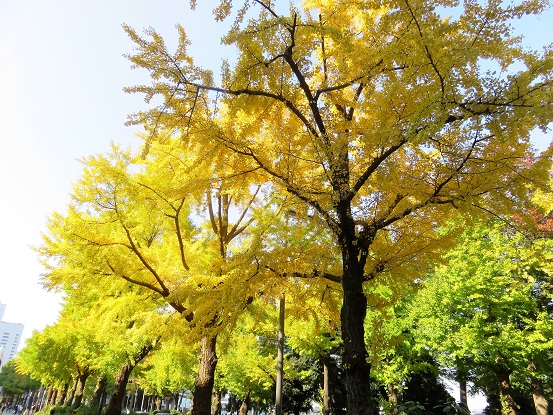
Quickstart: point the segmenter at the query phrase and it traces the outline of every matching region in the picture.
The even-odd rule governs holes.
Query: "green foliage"
[[[73,415],[77,413],[77,410],[71,406],[64,405],[60,405],[58,406],[54,406],[44,407],[41,412],[48,415]]]
[[[550,311],[552,294],[551,285],[553,278],[550,269],[549,258],[553,244],[552,240],[541,239],[534,241],[524,234],[505,227],[503,223],[494,221],[486,223],[476,223],[466,229],[459,239],[459,244],[447,254],[445,264],[439,267],[424,283],[424,287],[414,298],[410,316],[418,342],[416,347],[433,349],[441,363],[451,367],[464,367],[474,383],[483,390],[489,393],[498,387],[502,373],[509,373],[510,382],[519,389],[529,382],[529,366],[534,368],[532,375],[546,383],[551,371],[551,352],[553,345],[553,318]],[[526,386],[528,397],[532,392]]]
[[[455,401],[456,400],[452,398],[444,404],[438,405],[434,408],[441,410],[444,415],[470,415],[471,412],[467,405],[463,403],[459,403]]]
[[[319,398],[320,385],[322,384],[322,368],[319,360],[315,358],[304,355],[300,355],[297,353],[288,353],[285,360],[286,374],[283,383],[283,411],[298,414],[301,412],[309,412],[312,408],[311,403]]]
[[[88,404],[84,405],[81,405],[77,410],[77,415],[98,415],[99,413],[99,408],[96,406]]]
[[[21,373],[17,370],[16,361],[14,360],[9,360],[2,368],[0,375],[0,386],[2,386],[2,393],[7,396],[14,396],[22,394],[29,390],[37,390],[41,384],[26,374]]]

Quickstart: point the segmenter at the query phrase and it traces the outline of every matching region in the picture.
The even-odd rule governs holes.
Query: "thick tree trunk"
[[[211,338],[203,337],[200,343],[198,374],[195,379],[194,391],[191,411],[191,415],[211,415],[211,399],[213,390],[215,371],[217,363],[216,346],[216,336]]]
[[[78,377],[78,381],[73,402],[73,406],[74,408],[78,408],[81,406],[83,398],[85,386],[87,380],[89,376],[89,372],[81,373]]]
[[[91,401],[92,405],[99,408],[101,403],[101,399],[106,387],[107,382],[107,378],[105,374],[103,374],[99,376]]]
[[[543,385],[541,381],[537,378],[531,376],[531,380],[532,392],[534,403],[536,411],[536,415],[549,415],[548,405],[548,401],[545,395]]]
[[[501,370],[498,377],[498,383],[501,403],[502,409],[502,415],[515,415],[518,413],[516,411],[517,407],[516,403],[512,395],[512,390],[509,377],[510,377],[510,371],[506,370]]]
[[[342,359],[346,377],[347,401],[347,407],[348,415],[373,415],[370,394],[370,366],[366,349],[364,335],[364,324],[367,306],[367,300],[363,290],[363,282],[364,272],[361,268],[357,256],[357,249],[352,242],[346,241],[349,246],[342,247],[343,269],[342,283],[343,291],[343,302],[341,312],[342,337],[344,348]]]
[[[133,367],[131,363],[127,363],[121,367],[121,368],[115,379],[115,382],[113,394],[112,394],[107,407],[105,415],[121,415],[122,406],[125,395],[126,387],[128,383],[129,377],[132,371]]]

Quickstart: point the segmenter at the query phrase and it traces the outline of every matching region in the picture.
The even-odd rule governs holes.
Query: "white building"
[[[0,303],[0,369],[6,362],[15,357],[21,338],[24,326],[22,324],[10,323],[2,321],[6,305]]]

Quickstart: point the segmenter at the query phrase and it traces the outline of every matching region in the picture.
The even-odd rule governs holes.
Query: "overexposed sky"
[[[224,52],[218,46],[224,28],[212,20],[210,12],[216,1],[199,0],[199,10],[191,13],[186,0],[0,0],[0,231],[0,302],[7,305],[4,320],[25,325],[23,336],[24,340],[35,330],[41,330],[57,318],[59,296],[46,292],[39,283],[41,268],[30,246],[38,245],[47,218],[53,211],[63,211],[69,200],[69,194],[82,169],[79,158],[108,150],[110,140],[127,145],[139,143],[132,128],[123,126],[128,114],[146,107],[141,97],[124,94],[123,87],[148,82],[145,72],[130,69],[130,64],[122,55],[132,51],[132,42],[128,39],[121,26],[125,22],[140,31],[151,25],[174,44],[176,33],[174,26],[179,22],[186,28],[193,45],[189,49],[197,64],[217,70]],[[539,20],[526,18],[525,25],[518,28],[519,33],[525,35],[529,44],[540,46],[552,41],[553,14],[551,10]],[[549,136],[541,136],[542,144],[550,140]]]
[[[223,28],[212,20],[210,12],[213,2],[192,12],[185,0],[0,0],[0,293],[0,303],[7,304],[4,321],[24,324],[24,341],[35,330],[40,330],[57,319],[59,296],[46,292],[39,283],[41,269],[35,253],[29,247],[38,245],[48,216],[55,211],[64,211],[72,188],[82,169],[79,158],[109,150],[110,141],[127,145],[139,145],[133,128],[124,126],[128,114],[146,108],[142,96],[125,94],[122,89],[126,86],[149,82],[144,71],[130,70],[130,62],[122,55],[132,52],[133,45],[121,27],[126,23],[139,30],[152,26],[175,44],[177,23],[185,25],[194,44],[189,50],[195,55],[197,64],[219,68],[223,52],[217,49]]]

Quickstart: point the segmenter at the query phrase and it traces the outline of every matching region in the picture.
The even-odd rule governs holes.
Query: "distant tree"
[[[537,407],[542,407],[540,414],[547,414],[547,398],[543,386],[547,384],[552,368],[553,333],[552,294],[553,275],[550,266],[552,239],[533,240],[498,221],[491,221],[473,225],[467,228],[459,240],[459,244],[446,255],[446,263],[438,268],[424,283],[424,287],[417,295],[413,302],[412,315],[420,347],[427,347],[438,352],[437,356],[443,364],[453,366],[461,360],[472,367],[472,381],[490,395],[490,404],[495,403],[494,396],[499,398],[502,415],[518,414],[516,395],[525,389],[527,397],[533,396]]]
[[[42,385],[38,381],[25,374],[18,372],[15,360],[12,359],[5,364],[0,372],[0,385],[2,388],[2,394],[5,396],[14,396],[21,395],[30,390],[37,390]]]
[[[286,413],[292,413],[295,415],[308,412],[312,410],[312,403],[320,399],[320,386],[322,379],[322,366],[320,360],[306,355],[301,355],[291,350],[286,357],[286,375],[283,384],[283,411]]]

